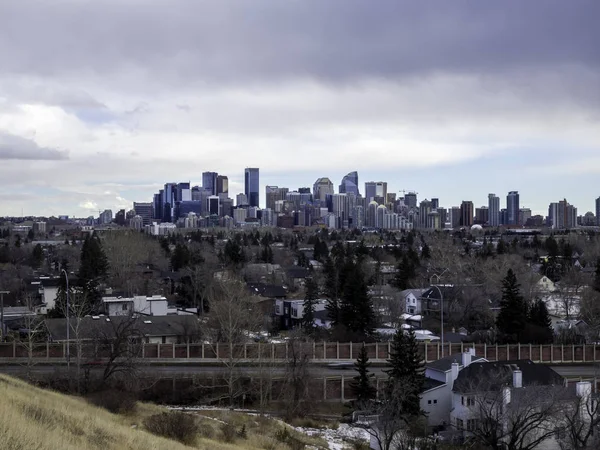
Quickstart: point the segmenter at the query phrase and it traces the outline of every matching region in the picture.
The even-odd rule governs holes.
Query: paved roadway
[[[201,374],[209,376],[226,372],[227,368],[220,365],[176,365],[167,363],[163,365],[140,365],[139,370],[143,373],[161,376],[183,377]],[[600,368],[593,365],[559,365],[550,367],[565,378],[583,378],[590,379],[596,377],[600,378]],[[311,371],[316,377],[333,377],[343,375],[354,376],[353,364],[349,363],[342,364],[312,364]],[[31,372],[40,374],[63,373],[67,370],[65,366],[56,366],[49,364],[38,364],[30,368]],[[25,373],[28,369],[26,365],[13,364],[7,365],[0,365],[0,373],[14,374]],[[249,366],[239,366],[240,370],[250,375],[257,374],[268,369]],[[270,368],[275,375],[285,375],[285,370],[284,366],[279,365]],[[371,366],[371,372],[378,376],[384,376],[383,371],[385,367]],[[94,366],[91,371],[103,371],[103,366]],[[70,370],[75,370],[73,363]]]

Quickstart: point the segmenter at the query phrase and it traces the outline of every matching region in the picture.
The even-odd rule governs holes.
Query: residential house
[[[548,366],[534,363],[530,360],[514,360],[499,362],[484,362],[477,364],[473,364],[460,371],[454,383],[450,419],[451,425],[465,437],[485,424],[489,426],[490,417],[497,421],[499,427],[507,427],[512,416],[511,408],[520,408],[521,402],[525,400],[529,406],[531,402],[542,401],[551,396],[560,395],[561,400],[567,392],[566,380]],[[543,388],[544,395],[539,395],[535,389]],[[541,427],[543,423],[536,424]],[[543,448],[554,448],[547,446]]]
[[[467,352],[450,355],[428,364],[425,367],[425,375],[426,379],[425,388],[421,395],[421,409],[426,412],[428,425],[431,428],[442,427],[450,424],[450,418],[452,407],[452,391],[455,381],[462,370],[474,363],[488,362],[483,358],[475,356],[475,349],[471,348]]]
[[[303,286],[306,278],[310,275],[310,271],[307,268],[298,266],[292,266],[286,270],[287,277],[289,285],[299,288]]]
[[[188,315],[175,315],[173,316],[142,316],[135,318],[123,316],[96,316],[80,318],[70,318],[71,329],[69,339],[72,343],[78,339],[82,341],[109,340],[115,337],[118,332],[122,327],[124,321],[133,320],[134,322],[131,328],[144,343],[177,343],[197,342],[200,338],[200,322],[196,316]],[[46,319],[45,323],[48,331],[48,338],[50,342],[67,342],[67,321],[63,318],[58,319]]]
[[[108,316],[128,316],[132,314],[139,314],[151,316],[166,316],[168,313],[168,307],[167,300],[164,296],[158,295],[154,295],[150,297],[144,296],[122,297],[118,296],[105,297],[101,298]]]
[[[282,330],[287,330],[299,327],[304,316],[304,299],[292,300],[277,299],[275,300],[274,323],[275,326]],[[325,311],[326,304],[326,300],[322,299],[316,301],[315,306],[315,313]]]
[[[404,302],[405,306],[405,312],[412,315],[418,315],[423,313],[422,300],[422,295],[425,293],[426,289],[409,289],[401,291],[401,296]]]

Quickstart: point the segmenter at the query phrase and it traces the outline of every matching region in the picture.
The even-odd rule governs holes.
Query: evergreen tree
[[[175,248],[171,256],[171,269],[174,271],[178,271],[188,266],[191,260],[191,256],[187,245],[178,243]]]
[[[355,397],[355,402],[359,407],[376,398],[376,389],[373,384],[374,374],[370,373],[369,369],[370,365],[368,354],[365,346],[363,345],[360,350],[353,368],[357,373],[357,374],[350,383],[351,389]]]
[[[593,287],[596,291],[600,292],[600,258],[598,258],[596,262],[596,265],[594,274],[594,278]]]
[[[388,361],[389,369],[383,371],[388,375],[387,390],[392,391],[398,384],[410,386],[409,392],[402,401],[400,410],[405,414],[416,416],[421,415],[420,402],[420,394],[425,382],[423,361],[419,352],[417,340],[412,329],[407,334],[400,328],[398,328],[393,338],[390,348],[390,353]]]
[[[431,258],[431,254],[429,246],[425,243],[424,242],[421,252],[421,258],[426,259],[427,259]]]
[[[372,335],[375,327],[375,315],[372,301],[368,293],[368,286],[363,272],[359,265],[355,265],[353,269],[348,275],[346,279],[339,307],[339,317],[340,323],[350,331],[365,337]]]
[[[536,333],[530,336],[530,341],[534,341],[531,343],[545,344],[552,343],[553,339],[553,331],[551,321],[545,302],[540,299],[536,299],[531,306],[528,317],[528,321],[532,328],[532,333]]]
[[[411,285],[412,280],[416,277],[416,272],[414,266],[408,258],[407,255],[403,255],[400,261],[397,266],[397,271],[392,282],[394,286],[401,290],[409,289]]]
[[[100,287],[101,283],[106,280],[109,267],[107,258],[102,247],[101,241],[97,235],[93,234],[92,236],[86,236],[82,247],[80,259],[80,265],[78,273],[78,284],[81,289],[82,297],[87,300],[92,308],[99,308],[101,297]]]
[[[39,268],[43,262],[44,256],[43,250],[40,244],[36,244],[33,249],[31,259],[31,266],[34,268]]]
[[[520,288],[513,270],[509,269],[506,276],[502,282],[502,299],[500,303],[501,309],[496,322],[497,328],[507,342],[519,342],[520,337],[526,325],[528,314],[528,310],[526,302],[520,293]]]
[[[317,283],[312,277],[308,277],[305,282],[305,297],[303,305],[303,315],[301,325],[307,335],[311,335],[314,331],[314,324],[316,303],[319,297],[319,288]]]
[[[339,322],[339,299],[341,294],[341,290],[339,284],[339,274],[338,269],[334,264],[332,259],[329,256],[325,261],[323,269],[325,276],[325,295],[327,299],[326,309],[328,312],[328,318],[332,321],[332,326],[336,326]]]

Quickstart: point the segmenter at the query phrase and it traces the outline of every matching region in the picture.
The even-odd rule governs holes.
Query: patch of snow
[[[320,429],[300,427],[292,427],[297,431],[310,436],[320,437],[326,441],[330,450],[343,450],[344,448],[348,448],[349,441],[354,441],[356,440],[368,442],[370,441],[370,434],[364,429],[351,426],[347,424],[340,424],[337,429]]]

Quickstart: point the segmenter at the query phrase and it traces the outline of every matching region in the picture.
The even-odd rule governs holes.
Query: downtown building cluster
[[[500,197],[492,193],[488,195],[487,205],[475,207],[473,201],[467,200],[456,206],[443,207],[438,197],[418,201],[418,192],[412,191],[388,192],[388,183],[383,181],[367,181],[361,187],[357,171],[351,172],[343,177],[336,192],[334,184],[328,177],[317,178],[312,187],[291,188],[276,186],[265,186],[265,207],[260,207],[260,174],[258,168],[246,168],[244,174],[244,192],[237,194],[234,199],[230,196],[228,177],[214,172],[203,172],[201,186],[191,186],[190,182],[168,183],[154,195],[152,203],[134,202],[131,212],[119,211],[114,219],[115,223],[157,234],[166,234],[177,228],[240,227],[269,226],[287,228],[313,226],[323,226],[333,229],[349,228],[395,230],[424,229],[436,230],[478,226],[485,227],[547,227],[553,229],[568,229],[580,226],[599,226],[600,198],[596,199],[596,215],[590,212],[578,217],[576,208],[565,199],[550,203],[547,216],[533,215],[530,208],[521,207],[519,191],[509,191],[502,206]],[[99,223],[104,224],[113,221],[112,212],[107,210],[100,214]]]

